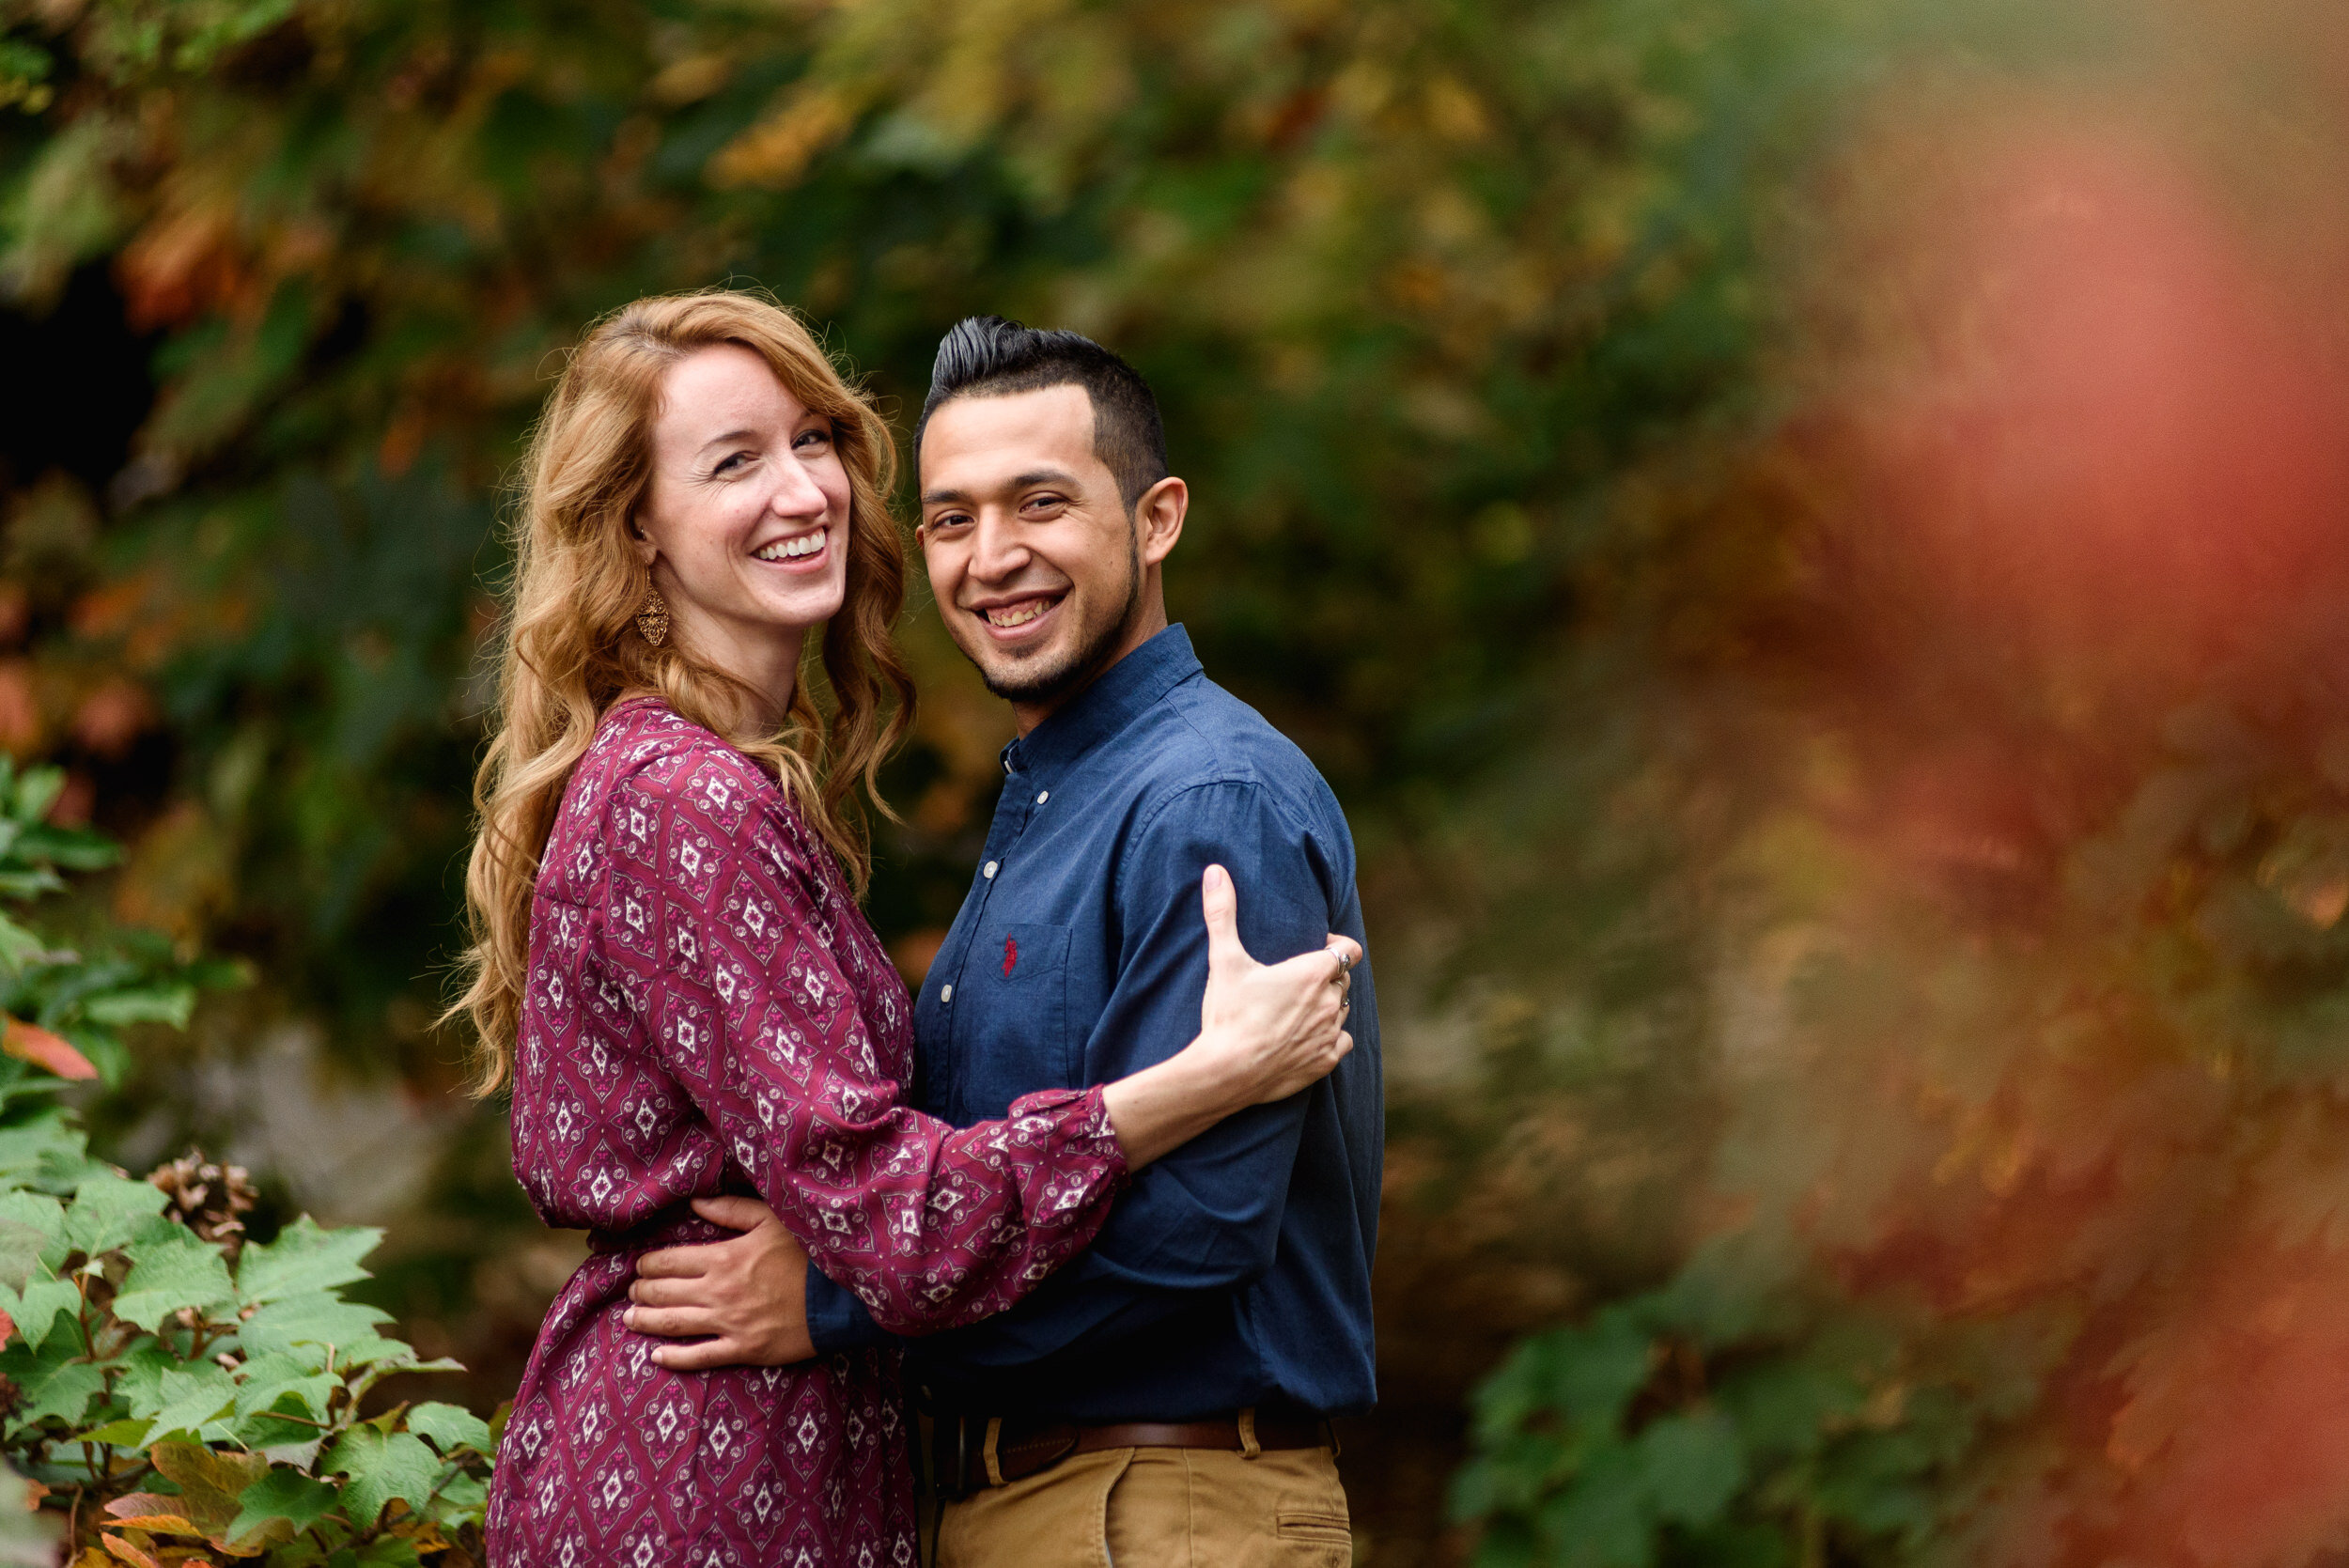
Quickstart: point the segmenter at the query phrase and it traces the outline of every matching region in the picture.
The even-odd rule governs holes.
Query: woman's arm
[[[1227,955],[1228,1006],[1204,1029],[1186,1063],[1165,1063],[1153,1079],[1117,1094],[1062,1090],[1023,1097],[1004,1119],[959,1130],[911,1110],[881,1066],[848,982],[813,924],[809,880],[786,863],[772,826],[743,803],[756,797],[732,753],[706,753],[664,779],[641,774],[613,799],[617,820],[632,825],[614,838],[611,924],[619,947],[639,949],[646,1025],[655,1048],[786,1228],[832,1277],[856,1293],[884,1327],[918,1333],[971,1321],[1006,1307],[1091,1239],[1128,1169],[1127,1143],[1148,1158],[1221,1113],[1325,1067],[1340,1011],[1334,958],[1307,955],[1320,973],[1282,975]]]

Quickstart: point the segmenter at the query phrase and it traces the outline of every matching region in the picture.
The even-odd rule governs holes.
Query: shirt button
[[[1040,805],[1048,801],[1050,797],[1050,793],[1048,789],[1039,793],[1036,798],[1036,803]]]
[[[951,1004],[954,989],[952,984],[941,986],[941,1001],[942,1004]]]
[[[983,869],[983,877],[990,880],[994,878],[999,868],[999,862],[989,861],[985,865]]]

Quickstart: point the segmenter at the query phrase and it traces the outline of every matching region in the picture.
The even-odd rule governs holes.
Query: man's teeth
[[[985,613],[990,624],[1000,629],[1010,629],[1031,622],[1050,608],[1053,601],[1038,599],[1002,609],[988,609]]]
[[[797,558],[810,555],[822,549],[827,534],[819,530],[813,533],[776,542],[754,552],[755,558],[770,561]]]

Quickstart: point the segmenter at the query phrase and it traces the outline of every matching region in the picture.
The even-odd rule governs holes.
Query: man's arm
[[[1139,1172],[1093,1243],[1027,1298],[1003,1313],[925,1340],[926,1359],[978,1370],[1025,1365],[1078,1343],[1107,1343],[1255,1279],[1272,1263],[1309,1096],[1300,1094],[1237,1113]],[[1326,941],[1352,875],[1258,783],[1226,782],[1188,788],[1146,822],[1119,862],[1116,900],[1123,926],[1119,972],[1110,1000],[1086,1044],[1086,1077],[1099,1083],[1147,1066],[1180,1049],[1195,1030],[1207,974],[1207,941],[1190,902],[1205,864],[1221,862],[1239,884],[1242,938],[1250,951],[1269,962],[1316,949]]]

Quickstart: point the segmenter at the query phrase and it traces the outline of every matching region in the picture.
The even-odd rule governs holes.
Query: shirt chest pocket
[[[975,1007],[962,1021],[971,1031],[968,1115],[975,1119],[1002,1116],[1014,1097],[1046,1088],[1077,1086],[1079,1064],[1067,1019],[1067,976],[1070,933],[1066,926],[1016,924],[992,932],[970,954],[963,988]]]

